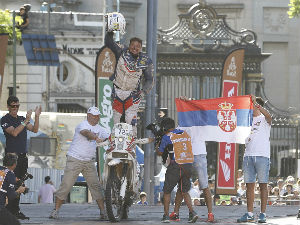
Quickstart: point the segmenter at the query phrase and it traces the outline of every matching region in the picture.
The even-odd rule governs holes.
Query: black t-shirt
[[[9,134],[5,131],[8,127],[13,126],[14,128],[18,127],[21,123],[21,122],[25,120],[25,117],[21,116],[17,116],[17,118],[13,117],[8,113],[3,117],[1,119],[1,126],[3,130],[4,134],[6,138],[6,145],[5,152],[17,153],[18,154],[27,152],[26,146],[27,140],[27,131],[26,127],[15,137]]]
[[[16,182],[16,178],[13,172],[2,166],[0,166],[0,170],[3,171],[7,170],[7,172],[4,180],[2,184],[2,186],[0,190],[0,209],[5,207],[6,199],[7,196],[9,200],[13,199],[16,197],[15,186]],[[0,176],[0,179],[2,179],[5,177]]]

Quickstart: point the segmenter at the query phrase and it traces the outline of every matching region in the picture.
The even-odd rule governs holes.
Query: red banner
[[[0,98],[1,96],[3,83],[4,73],[5,62],[7,46],[8,42],[8,34],[0,34],[0,65]]]
[[[218,156],[218,164],[216,176],[216,194],[229,194],[233,195],[237,194],[237,188],[236,184],[238,164],[238,153],[239,145],[232,143],[219,143]],[[237,96],[241,94],[242,75],[245,49],[237,49],[228,54],[224,62],[222,76],[222,86],[221,97],[228,97]]]

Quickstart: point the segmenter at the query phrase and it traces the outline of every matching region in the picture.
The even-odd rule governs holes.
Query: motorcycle
[[[109,146],[108,150],[106,150],[106,154],[103,175],[103,181],[105,189],[105,197],[106,209],[108,217],[111,222],[118,222],[122,219],[127,219],[128,217],[129,208],[133,203],[133,201],[137,198],[139,185],[139,176],[136,158],[134,149],[137,144],[146,144],[151,142],[152,138],[134,139],[132,126],[126,123],[116,123],[113,128],[110,137],[104,142],[97,145],[100,146]]]

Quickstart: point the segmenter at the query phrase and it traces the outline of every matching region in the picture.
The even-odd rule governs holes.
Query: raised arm
[[[105,45],[111,49],[114,53],[116,56],[116,58],[119,58],[120,55],[122,50],[114,40],[113,38],[114,34],[113,32],[107,32],[105,36]]]
[[[29,123],[26,125],[27,129],[35,133],[37,133],[39,128],[39,119],[41,112],[41,106],[37,106],[35,110],[35,118],[34,125],[33,125]]]

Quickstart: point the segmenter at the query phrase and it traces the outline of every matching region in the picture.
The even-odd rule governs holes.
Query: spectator
[[[22,23],[17,25],[16,27],[22,31],[27,28],[29,24],[29,20],[28,15],[24,7],[21,7],[20,10],[19,15],[22,19],[23,21]]]
[[[10,200],[15,198],[19,195],[25,191],[25,186],[21,186],[17,189],[15,188],[16,182],[16,178],[13,171],[14,171],[17,165],[17,155],[14,153],[9,153],[4,156],[3,161],[3,166],[0,166],[0,220],[1,218],[0,224],[3,225],[20,225],[20,223],[16,217],[12,214],[5,208],[6,200],[6,199]]]
[[[100,116],[100,112],[98,108],[93,106],[88,109],[87,114],[87,119],[81,122],[75,129],[75,133],[71,144],[67,153],[67,160],[65,169],[63,179],[59,188],[55,193],[56,197],[55,207],[52,211],[49,217],[51,219],[58,219],[59,210],[72,188],[79,174],[82,173],[92,194],[92,198],[96,201],[100,211],[100,219],[106,219],[106,214],[104,204],[104,200],[103,189],[100,184],[99,179],[95,165],[96,155],[96,143],[100,143],[109,137],[109,133],[99,125]]]
[[[200,194],[201,194],[199,187],[199,183],[198,178],[193,184],[192,182],[192,187],[189,191],[190,196],[192,199],[196,198],[200,198]]]
[[[246,146],[243,163],[244,175],[244,180],[246,183],[247,207],[247,211],[237,222],[254,222],[253,206],[255,197],[255,188],[256,176],[259,184],[260,194],[261,210],[258,219],[259,223],[266,223],[266,207],[268,198],[268,194],[267,185],[269,181],[270,157],[270,135],[272,118],[270,114],[264,107],[264,101],[260,98],[252,95],[253,109],[253,119],[252,124],[251,131],[250,135],[246,139],[245,147]]]
[[[39,191],[38,199],[38,203],[53,203],[53,195],[56,190],[51,180],[50,181],[50,176],[46,176],[45,179],[45,184],[41,186],[40,190]]]
[[[243,174],[242,169],[239,169],[238,172],[237,177],[237,181],[240,182],[243,180],[244,180],[244,178]]]
[[[222,206],[227,206],[226,200],[222,200],[219,205]]]
[[[284,196],[293,195],[293,188],[292,184],[287,184],[286,186],[286,190],[284,194],[282,195]]]
[[[220,203],[220,195],[216,194],[216,196],[215,194],[213,198],[214,202],[214,205],[219,205]]]
[[[285,193],[284,186],[284,182],[282,178],[279,178],[277,181],[277,186],[279,189],[280,196],[281,196]]]
[[[147,194],[145,192],[141,192],[139,196],[140,197],[140,201],[137,202],[138,205],[148,205],[147,198]]]
[[[232,196],[230,199],[230,201],[229,205],[238,205],[238,200],[236,196]]]
[[[271,196],[273,195],[273,191],[272,193],[273,188],[269,183],[267,187],[268,193],[268,195]]]
[[[277,186],[272,189],[273,196],[276,196],[278,200],[279,198],[280,200],[280,193],[279,186],[278,188]]]
[[[18,156],[18,161],[14,173],[17,179],[22,179],[27,173],[28,165],[28,161],[26,145],[27,137],[27,130],[36,133],[38,132],[39,124],[39,119],[41,112],[41,106],[35,108],[35,119],[34,124],[31,124],[31,120],[32,110],[27,111],[26,118],[18,115],[20,105],[19,100],[16,96],[10,96],[7,100],[8,113],[1,118],[1,125],[6,139],[6,143],[5,154],[10,153],[16,153]],[[19,196],[16,198],[9,200],[6,208],[19,219],[29,219],[20,210],[19,204],[20,200]]]
[[[241,181],[239,187],[238,191],[237,189],[238,196],[242,198],[246,198],[246,186],[244,182],[245,181]]]

